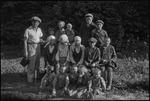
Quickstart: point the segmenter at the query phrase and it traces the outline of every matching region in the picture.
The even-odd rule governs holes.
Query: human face
[[[101,30],[103,25],[102,23],[98,24],[97,23],[97,28]]]
[[[60,72],[63,73],[65,73],[66,67],[64,66],[60,68]]]
[[[49,43],[50,45],[54,45],[55,41],[55,39],[51,39]]]
[[[72,72],[73,73],[77,73],[78,70],[77,66],[76,66],[72,67],[71,73]]]
[[[76,39],[75,41],[75,45],[78,46],[81,44],[81,41]]]
[[[37,28],[39,25],[40,24],[39,21],[32,21],[32,26],[35,28]]]
[[[54,35],[54,31],[52,30],[50,31],[49,32],[50,35]]]
[[[71,30],[72,29],[72,25],[68,24],[67,27],[68,30]]]
[[[64,23],[62,22],[61,21],[58,25],[58,27],[61,28],[59,29],[64,28]]]
[[[108,46],[109,46],[111,41],[110,38],[106,38],[105,41],[105,45]]]
[[[92,42],[89,42],[90,47],[93,48],[95,47],[96,43]]]
[[[61,45],[68,45],[68,42],[60,42]]]
[[[91,24],[93,19],[92,17],[87,17],[86,19],[86,23],[89,24]]]
[[[99,72],[95,74],[96,79],[97,78],[100,77],[101,73]]]

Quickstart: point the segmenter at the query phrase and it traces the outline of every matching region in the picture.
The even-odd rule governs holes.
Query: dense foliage
[[[135,43],[139,43],[142,44],[144,50],[145,50],[149,43],[149,1],[46,1],[42,2],[38,1],[8,1],[6,2],[1,2],[1,44],[14,45],[23,44],[23,34],[25,29],[30,26],[31,22],[30,24],[29,18],[30,18],[35,15],[39,16],[42,20],[42,22],[40,25],[44,34],[47,34],[47,31],[49,27],[54,27],[57,31],[57,23],[59,20],[63,20],[67,23],[69,22],[73,24],[73,29],[75,30],[76,34],[77,36],[81,25],[84,21],[84,15],[87,13],[92,13],[94,16],[94,22],[99,19],[103,20],[105,23],[103,28],[107,31],[112,40],[112,44],[116,47],[117,51],[123,50],[127,49],[127,44],[132,45],[133,47],[138,45]],[[131,47],[129,45],[129,50]],[[134,47],[133,50],[135,50]]]

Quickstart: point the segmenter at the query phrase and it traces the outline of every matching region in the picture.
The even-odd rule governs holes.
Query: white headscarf
[[[54,35],[51,35],[47,37],[46,41],[47,43],[44,47],[44,48],[49,44],[51,40],[55,40],[56,39]]]

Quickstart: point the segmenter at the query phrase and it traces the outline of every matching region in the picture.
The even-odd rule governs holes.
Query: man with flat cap
[[[88,41],[86,40],[90,40],[88,39],[92,37],[92,30],[96,28],[96,26],[93,22],[93,15],[91,14],[87,14],[85,15],[86,23],[82,24],[80,28],[79,36],[80,36],[82,40],[82,44],[86,47],[89,46]]]
[[[98,48],[104,45],[104,42],[105,38],[109,37],[108,36],[107,32],[104,30],[102,28],[104,24],[105,23],[101,20],[97,20],[96,23],[96,27],[93,31],[92,29],[92,37],[96,38],[98,42],[97,43],[96,45]]]
[[[40,39],[43,35],[43,34],[40,28],[38,27],[41,22],[41,19],[39,17],[35,16],[34,16],[31,18],[32,26],[28,27],[25,31],[24,36],[24,56],[28,58],[30,61],[28,65],[27,72],[27,80],[29,85],[34,85],[34,79],[33,81],[35,74],[35,69],[37,68],[38,71],[40,64],[40,40],[42,39]]]
[[[92,39],[91,37],[88,41],[90,46],[85,49],[85,54],[84,63],[88,70],[90,71],[91,75],[93,75],[93,72],[91,72],[95,69],[93,68],[97,68],[95,67],[98,66],[99,63],[101,58],[100,57],[100,52],[99,48],[98,48],[95,46],[97,42],[97,40],[96,39],[92,37]]]

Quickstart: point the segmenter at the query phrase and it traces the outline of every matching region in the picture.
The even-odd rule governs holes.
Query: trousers
[[[33,82],[33,81],[35,74],[35,69],[38,70],[40,65],[40,50],[41,52],[40,48],[40,44],[29,44],[27,45],[28,49],[28,57],[30,61],[28,66],[27,69],[27,78],[28,82]]]

